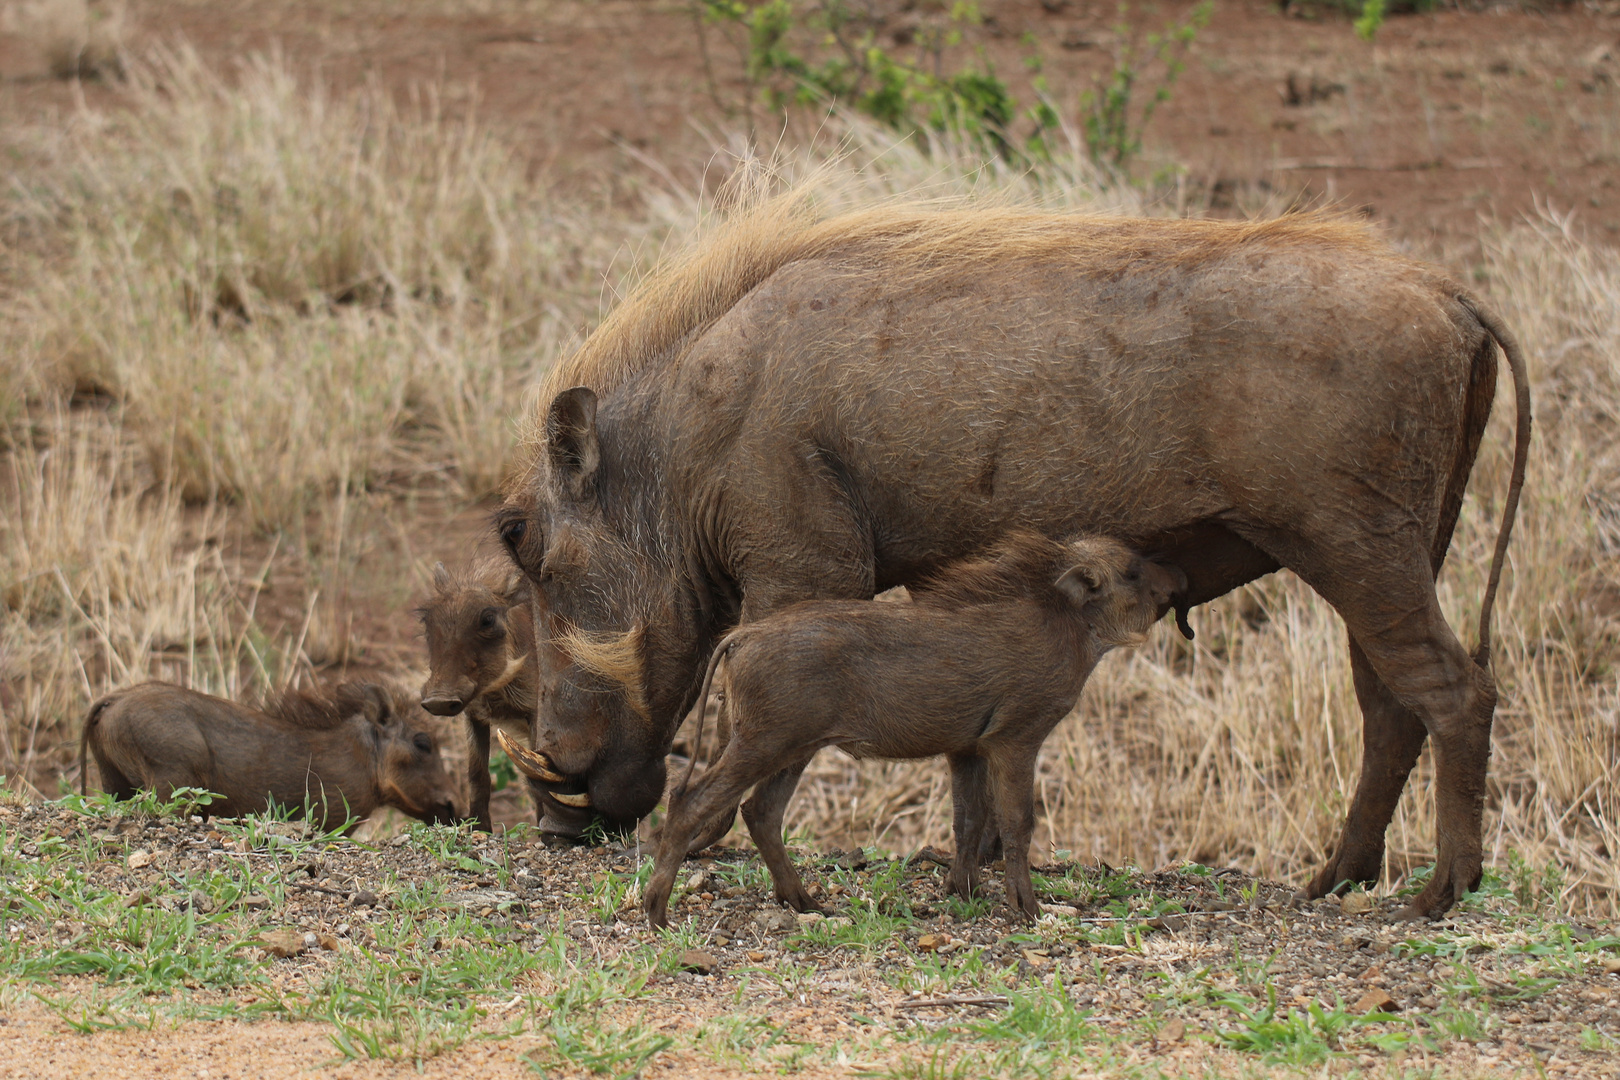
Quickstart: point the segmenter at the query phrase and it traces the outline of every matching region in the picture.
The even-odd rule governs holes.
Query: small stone
[[[1039,908],[1044,913],[1055,915],[1072,917],[1080,914],[1079,909],[1071,905],[1056,903],[1040,903]]]
[[[1185,1037],[1185,1022],[1178,1017],[1170,1020],[1161,1027],[1157,1033],[1156,1040],[1160,1045],[1180,1042]]]
[[[241,899],[240,903],[241,907],[250,910],[262,910],[268,908],[269,904],[268,898],[262,894],[249,894]]]
[[[320,946],[320,936],[313,932],[305,932],[303,936],[303,943],[306,950],[314,949]]]
[[[189,905],[192,911],[200,913],[208,913],[214,911],[214,905],[212,899],[201,891],[192,891],[189,898]]]
[[[1361,891],[1349,893],[1341,899],[1341,911],[1345,914],[1350,915],[1363,914],[1373,909],[1375,902],[1371,894]]]
[[[746,953],[747,958],[754,963],[759,963],[764,962],[767,958],[767,954],[761,951],[751,950]]]
[[[343,937],[348,936],[351,930],[350,924],[346,923],[340,923],[335,930],[335,934],[339,937]]]
[[[719,967],[719,960],[707,951],[696,949],[684,950],[681,955],[680,964],[682,970],[701,975],[710,975]]]
[[[290,958],[300,954],[306,950],[306,935],[294,930],[274,930],[262,933],[256,942],[269,954],[277,958]]]
[[[1602,961],[1602,968],[1605,974],[1615,974],[1620,973],[1620,958],[1607,958]]]
[[[351,898],[351,904],[356,907],[370,907],[375,906],[378,902],[378,896],[373,892],[367,889],[363,889],[356,892]]]
[[[807,927],[812,926],[821,921],[825,917],[821,912],[815,911],[808,911],[797,914],[797,922],[802,927]]]
[[[952,938],[947,934],[941,932],[925,934],[920,937],[917,942],[918,949],[925,952],[935,951],[948,944]]]
[[[1039,950],[1023,949],[1022,954],[1025,961],[1033,967],[1040,967],[1047,963],[1050,955],[1043,950]]]
[[[126,861],[128,869],[141,869],[151,864],[153,857],[151,853],[144,850],[138,850],[130,854]]]
[[[1351,1012],[1360,1015],[1365,1015],[1375,1012],[1395,1012],[1400,1008],[1393,998],[1385,991],[1381,989],[1372,989],[1365,994],[1351,1007]]]
[[[322,950],[329,951],[335,951],[339,948],[339,943],[336,937],[330,934],[316,934],[314,935],[306,935],[306,942],[309,937],[315,937],[318,945]]]
[[[698,892],[702,886],[706,876],[704,871],[700,870],[694,872],[687,881],[685,887],[687,892],[694,893]]]

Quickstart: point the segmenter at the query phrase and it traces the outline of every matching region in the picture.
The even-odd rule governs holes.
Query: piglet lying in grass
[[[705,700],[721,659],[727,660],[721,681],[733,732],[721,758],[691,789],[677,788],[658,842],[655,868],[643,900],[651,924],[666,926],[668,899],[682,859],[696,830],[731,810],[751,785],[758,785],[741,813],[775,883],[776,896],[800,912],[815,908],[788,856],[782,832],[784,810],[806,765],[819,748],[835,745],[857,757],[913,758],[944,754],[951,763],[956,853],[946,885],[951,893],[967,896],[977,887],[977,857],[988,823],[1005,841],[1007,899],[1018,916],[1037,915],[1027,858],[1034,822],[1033,777],[1038,750],[1051,730],[1074,706],[1093,666],[1111,647],[1139,644],[1187,582],[1180,570],[1153,563],[1111,538],[1059,542],[1031,534],[1014,534],[979,560],[962,563],[915,589],[910,605],[852,601],[806,602],[736,630],[719,644],[698,700]]]
[[[85,721],[80,748],[81,791],[86,783],[86,751],[94,756],[106,791],[125,799],[145,788],[167,801],[180,786],[204,789],[224,797],[205,809],[211,815],[232,816],[265,811],[271,803],[300,812],[308,805],[312,820],[324,831],[339,828],[347,818],[363,819],[379,806],[391,805],[418,819],[449,824],[456,820],[451,780],[443,766],[434,734],[416,719],[427,720],[407,697],[375,683],[346,682],[329,692],[289,690],[257,709],[169,684],[153,682],[116,692],[93,704]]]

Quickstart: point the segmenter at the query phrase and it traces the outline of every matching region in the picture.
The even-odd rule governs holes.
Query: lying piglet
[[[442,764],[434,735],[421,723],[414,703],[377,684],[347,682],[329,692],[291,691],[275,696],[260,710],[165,683],[147,683],[108,695],[93,705],[85,721],[80,748],[81,790],[85,787],[85,753],[94,754],[104,789],[121,799],[144,788],[167,800],[178,787],[202,788],[224,797],[204,809],[209,815],[232,816],[265,811],[271,803],[303,813],[307,803],[313,819],[324,831],[338,828],[348,818],[363,819],[379,806],[391,805],[418,819],[450,824],[456,820],[451,781]]]
[[[483,560],[454,575],[441,562],[434,567],[434,595],[416,612],[422,620],[429,652],[430,673],[422,688],[421,704],[428,712],[443,716],[464,715],[470,743],[468,767],[469,815],[484,832],[493,829],[489,809],[491,786],[489,767],[491,727],[502,729],[525,745],[530,744],[536,701],[537,672],[529,591],[517,570],[504,560]],[[589,816],[581,795],[553,795],[537,784],[531,784],[543,830],[548,816],[574,825],[553,831],[577,833]],[[568,780],[547,765],[541,774],[555,786]]]
[[[967,562],[914,589],[912,605],[843,601],[801,603],[735,631],[720,643],[709,666],[700,700],[705,699],[721,658],[728,658],[722,682],[733,733],[719,761],[687,793],[684,783],[673,795],[643,902],[651,924],[663,927],[673,881],[694,832],[732,809],[750,786],[758,785],[741,813],[773,877],[777,897],[799,911],[815,908],[782,843],[783,812],[803,770],[818,749],[834,745],[857,757],[913,758],[944,754],[951,763],[956,851],[946,886],[951,893],[967,896],[977,887],[977,857],[990,814],[1005,843],[1007,895],[1016,914],[1028,918],[1038,913],[1027,862],[1034,822],[1033,777],[1039,747],[1056,724],[1072,710],[1098,658],[1117,645],[1137,645],[1187,583],[1179,570],[1156,564],[1110,538],[1088,538],[1062,543],[1031,534],[1015,534],[980,560]]]

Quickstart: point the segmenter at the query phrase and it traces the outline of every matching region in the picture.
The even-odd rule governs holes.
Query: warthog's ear
[[[1070,567],[1055,582],[1056,588],[1071,600],[1077,607],[1081,607],[1097,597],[1102,590],[1105,572],[1101,568],[1082,561]]]
[[[449,589],[451,582],[451,577],[443,562],[435,562],[433,573],[433,583],[436,589],[443,591]]]
[[[546,421],[546,444],[552,470],[570,495],[577,499],[584,497],[600,463],[600,450],[596,423],[597,395],[589,387],[577,386],[560,392],[552,401]]]
[[[379,725],[386,724],[392,717],[392,704],[383,688],[375,683],[364,683],[344,682],[337,687],[335,693],[336,703],[341,714],[345,716],[361,713],[369,720]]]

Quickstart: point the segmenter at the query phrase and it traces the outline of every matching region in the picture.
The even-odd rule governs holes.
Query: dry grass
[[[812,178],[818,199],[835,208],[917,193],[1145,212],[1137,192],[1101,190],[1076,156],[1038,174],[1017,174],[953,145],[892,145],[880,131],[834,118],[811,149],[779,149],[768,168],[739,146],[732,184],[708,193],[649,162],[636,209],[559,194],[527,176],[514,153],[472,119],[447,119],[430,93],[402,105],[375,88],[340,97],[295,82],[275,59],[254,60],[225,80],[181,50],[132,67],[122,110],[77,115],[64,131],[29,133],[33,148],[0,210],[12,242],[0,260],[0,418],[7,432],[0,468],[0,770],[22,770],[53,791],[88,701],[110,688],[158,675],[233,695],[287,680],[348,647],[332,598],[366,573],[390,578],[403,622],[409,571],[361,564],[410,504],[399,493],[425,489],[476,497],[500,478],[527,387],[641,272],[730,203],[781,182]],[[1539,413],[1536,450],[1498,618],[1498,674],[1504,689],[1493,768],[1490,852],[1562,867],[1568,908],[1613,916],[1617,906],[1616,621],[1620,611],[1620,489],[1613,480],[1620,408],[1620,259],[1549,220],[1493,234],[1480,284],[1530,349]],[[1331,842],[1358,772],[1359,722],[1338,620],[1297,580],[1280,575],[1198,611],[1194,644],[1161,627],[1148,648],[1109,659],[1042,759],[1043,844],[1116,863],[1197,858],[1297,880]],[[824,843],[948,843],[947,775],[938,763],[860,764],[828,754],[815,764],[789,820]],[[1467,627],[1478,604],[1508,464],[1505,395],[1484,448],[1442,589],[1449,617]],[[1392,878],[1424,861],[1434,842],[1426,761],[1391,830]],[[307,568],[308,614],[272,641],[256,615],[257,580],[287,566]],[[224,558],[221,536],[277,535],[264,562]]]
[[[54,77],[66,79],[121,76],[124,71],[125,42],[128,35],[128,10],[123,0],[10,0],[0,4],[0,30],[20,34],[37,48],[44,67]]]

